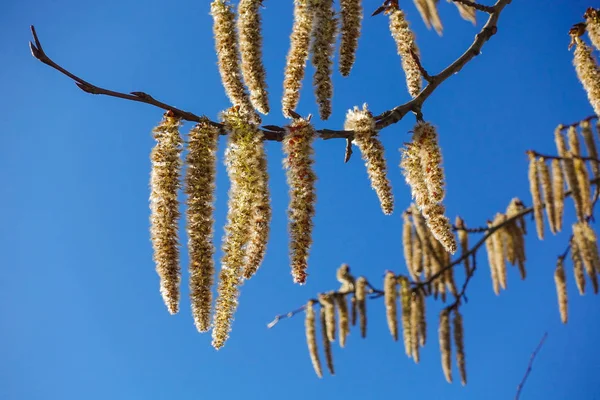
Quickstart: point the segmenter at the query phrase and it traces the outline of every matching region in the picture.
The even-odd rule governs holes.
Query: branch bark
[[[519,400],[522,390],[532,370],[532,366],[535,359],[537,355],[541,349],[548,335],[547,331],[541,339],[533,353],[531,354],[527,369],[521,381],[517,387],[517,391],[514,399]]]

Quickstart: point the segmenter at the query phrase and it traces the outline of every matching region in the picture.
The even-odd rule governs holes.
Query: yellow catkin
[[[160,290],[164,303],[171,314],[177,313],[179,308],[179,292],[181,277],[179,261],[178,222],[180,215],[179,211],[178,192],[180,188],[180,178],[182,163],[180,158],[183,142],[179,132],[180,120],[172,116],[168,111],[158,126],[152,131],[156,144],[151,153],[151,159],[152,165],[150,182],[151,238],[154,252],[153,256],[160,281]]]
[[[382,210],[387,216],[393,213],[393,197],[391,185],[387,177],[387,170],[383,146],[377,137],[378,133],[375,127],[375,121],[372,114],[368,109],[365,103],[362,109],[355,107],[347,112],[344,129],[354,131],[354,136],[353,143],[358,146],[365,164],[372,188],[374,189],[379,199]]]
[[[500,286],[499,284],[498,269],[496,265],[496,260],[495,242],[492,236],[489,236],[485,241],[486,252],[490,269],[493,288],[495,294],[499,295]],[[488,227],[491,227],[493,225],[490,223],[488,223]]]
[[[336,335],[335,300],[334,302],[333,294],[329,293],[327,294],[320,294],[319,299],[321,306],[324,311],[326,320],[327,332],[326,330],[328,340],[331,342],[335,341]]]
[[[466,364],[464,346],[464,334],[463,321],[462,316],[457,307],[454,311],[453,325],[454,331],[454,341],[456,352],[456,359],[457,365],[461,378],[461,383],[464,387],[467,383]]]
[[[431,24],[437,33],[437,34],[441,36],[442,35],[443,27],[438,11],[437,6],[438,1],[436,0],[426,0],[427,3],[429,7],[430,13],[430,20]]]
[[[320,319],[322,338],[322,343],[326,360],[327,367],[331,375],[335,375],[334,367],[332,351],[331,343],[328,335],[330,323],[328,321],[327,311],[326,310],[322,303],[320,314]]]
[[[576,285],[581,296],[585,294],[586,283],[585,279],[583,263],[581,252],[578,246],[576,241],[572,239],[570,244],[571,246],[571,258],[573,265],[573,269]]]
[[[333,0],[312,0],[312,5],[314,12],[314,22],[312,32],[312,42],[311,47],[312,61],[315,71],[313,77],[313,85],[315,89],[315,95],[319,108],[319,113],[322,120],[327,120],[331,114],[331,101],[333,94],[332,69],[334,48],[337,30],[337,21],[333,7]]]
[[[520,271],[521,279],[525,279],[526,275],[525,262],[526,260],[524,239],[525,233],[523,229],[523,225],[519,224],[520,217],[506,225],[507,239],[510,251],[507,250],[507,257],[512,265],[517,265]],[[506,214],[507,218],[513,218],[523,210],[523,203],[517,198],[513,198],[507,207]]]
[[[532,203],[534,211],[534,215],[536,226],[537,235],[540,240],[544,240],[543,205],[540,188],[540,183],[538,163],[534,155],[530,153],[529,178],[530,191],[532,198]]]
[[[573,161],[576,177],[581,194],[581,200],[582,210],[584,217],[588,216],[592,214],[592,207],[591,190],[588,171],[585,162],[579,158],[574,158]]]
[[[414,35],[407,22],[404,12],[399,8],[395,8],[389,14],[389,26],[391,34],[396,43],[397,51],[401,58],[402,67],[406,76],[406,82],[409,93],[414,99],[421,91],[422,85],[421,73],[415,58],[419,56],[419,50],[416,44]]]
[[[424,259],[423,254],[422,243],[419,237],[415,233],[412,243],[413,244],[412,249],[412,264],[414,269],[417,274],[421,275],[424,269]]]
[[[212,295],[211,288],[213,283],[215,270],[213,258],[214,251],[213,238],[213,220],[217,146],[219,133],[218,129],[204,119],[189,132],[188,153],[186,160],[185,191],[187,195],[187,223],[190,282],[189,280],[191,306],[195,324],[199,332],[207,332],[210,328],[210,321],[212,301]]]
[[[418,208],[421,209],[428,205],[432,202],[430,198],[425,178],[423,165],[418,145],[413,142],[411,143],[407,143],[405,147],[401,149],[401,158],[400,167],[407,183],[411,189],[411,194]]]
[[[443,371],[446,379],[448,383],[452,383],[451,358],[451,338],[450,325],[449,310],[445,308],[440,312],[438,333],[439,335],[439,342],[441,357],[441,362]]]
[[[345,295],[341,294],[335,294],[335,301],[337,306],[338,316],[339,342],[341,348],[345,347],[346,340],[349,333],[349,315],[347,303]]]
[[[293,111],[296,109],[300,95],[300,90],[305,73],[306,64],[308,59],[309,53],[310,36],[314,17],[310,4],[311,0],[294,0],[294,21],[290,41],[290,47],[287,58],[284,74],[282,109],[284,116],[289,117],[289,111]]]
[[[596,9],[589,7],[584,15],[586,22],[586,30],[589,38],[592,43],[597,50],[600,50],[600,9]]]
[[[397,281],[395,276],[393,272],[389,271],[385,274],[384,285],[384,299],[386,311],[386,318],[389,330],[394,340],[397,341],[398,337],[397,305]]]
[[[574,58],[573,62],[579,79],[587,93],[589,101],[593,108],[596,115],[600,115],[600,69],[590,47],[579,38],[575,38],[576,45],[574,53]]]
[[[411,353],[408,357],[412,357],[415,363],[419,363],[420,359],[419,348],[420,348],[419,343],[419,324],[422,317],[420,314],[423,308],[419,304],[421,300],[419,293],[414,293],[411,295],[410,314],[410,335]]]
[[[561,162],[557,159],[553,159],[551,164],[552,170],[551,172],[552,178],[553,203],[546,206],[554,208],[555,220],[555,228],[557,232],[561,231],[562,227],[564,211],[564,201],[565,195],[563,171],[561,166]]]
[[[361,333],[361,337],[366,338],[367,326],[366,301],[366,288],[367,282],[364,277],[359,277],[356,281],[356,293],[355,291],[356,298],[359,317],[359,325]]]
[[[455,221],[455,225],[458,230],[458,237],[461,250],[461,256],[467,253],[469,249],[468,238],[468,232],[465,230],[466,226],[463,220],[458,216],[457,216]],[[470,261],[469,257],[466,257],[463,262],[465,269],[465,276],[468,276],[470,273]]]
[[[342,264],[336,272],[336,278],[340,284],[339,292],[344,293],[351,292],[355,290],[355,279],[350,272],[350,268],[348,264]]]
[[[565,139],[561,132],[564,127],[560,124],[555,131],[555,142],[557,147],[558,155],[563,158],[561,161],[563,168],[564,174],[568,189],[571,191],[571,197],[573,200],[578,220],[583,220],[584,218],[582,193],[579,185],[574,161],[570,153],[567,148]]]
[[[476,25],[476,9],[465,4],[448,0],[450,2],[454,3],[456,6],[458,10],[461,17],[466,20],[469,21],[475,25]],[[473,0],[469,0],[467,1],[474,2],[474,0]]]
[[[598,247],[598,242],[597,237],[595,232],[589,224],[590,223],[582,224],[582,232],[585,239],[587,243],[587,247],[592,260],[592,264],[599,275],[600,273],[600,255]]]
[[[240,69],[240,57],[236,34],[235,19],[235,14],[232,6],[228,0],[214,0],[211,4],[211,14],[213,18],[213,31],[220,75],[223,86],[228,97],[233,105],[240,107],[242,113],[251,116],[254,122],[260,122],[260,119],[255,112],[242,80],[242,73]]]
[[[567,137],[569,148],[569,150],[573,156],[581,156],[581,147],[576,127],[574,126],[570,126],[567,130]]]
[[[406,211],[403,214],[403,228],[402,235],[403,251],[406,265],[409,273],[411,277],[415,281],[419,279],[419,274],[413,264],[413,226],[409,215]]]
[[[341,16],[341,36],[340,53],[339,70],[343,77],[349,75],[355,61],[355,57],[359,39],[363,14],[361,0],[340,0]]]
[[[262,59],[262,42],[260,9],[263,0],[240,0],[238,7],[238,17],[237,26],[239,37],[239,42],[241,57],[241,67],[244,80],[248,88],[252,104],[258,111],[264,114],[269,114],[269,109],[267,88],[266,81],[266,74]]]
[[[432,255],[433,247],[430,241],[431,236],[428,231],[425,220],[415,204],[411,204],[411,214],[415,229],[415,242],[416,246],[413,251],[415,255],[420,258],[416,260],[425,271],[425,279],[429,279],[431,266],[429,260]]]
[[[321,364],[318,353],[317,341],[316,334],[316,320],[314,307],[314,301],[312,300],[307,303],[305,310],[305,332],[309,353],[314,370],[318,377],[322,379],[322,369]]]
[[[581,132],[584,142],[588,156],[595,159],[598,159],[598,153],[591,125],[589,120],[583,120],[580,124]],[[590,163],[593,177],[598,177],[600,173],[600,167],[598,163],[592,161]]]
[[[412,292],[410,288],[410,282],[405,276],[400,279],[400,290],[401,316],[403,334],[403,338],[405,349],[405,353],[409,358],[413,353],[413,338],[411,318],[412,313],[411,308],[413,304],[412,297]]]
[[[439,144],[437,130],[432,124],[422,121],[418,121],[414,128],[414,132],[413,141],[419,150],[422,162],[423,174],[427,188],[429,197],[433,203],[438,203],[444,199],[445,193],[444,184],[444,171],[442,167],[442,156]]]
[[[598,251],[596,242],[591,240],[586,227],[588,222],[578,222],[573,225],[573,242],[582,256],[581,257],[586,272],[592,283],[594,293],[598,294],[598,279],[597,275],[596,264],[598,261]]]
[[[422,211],[424,217],[427,223],[428,228],[435,238],[438,241],[443,245],[445,250],[450,254],[454,254],[457,249],[457,244],[456,239],[452,231],[452,226],[449,219],[445,215],[445,209],[443,205],[439,204],[435,204],[424,208]]]
[[[563,263],[563,259],[559,257],[555,271],[554,276],[557,294],[559,310],[561,319],[562,322],[566,324],[568,320],[568,301],[566,283],[566,276]]]
[[[416,7],[423,21],[429,30],[431,27],[431,12],[429,8],[429,5],[428,0],[414,0],[415,7]]]
[[[290,236],[290,259],[292,274],[294,282],[302,284],[306,283],[309,251],[312,243],[313,218],[315,213],[316,194],[315,183],[317,178],[313,170],[314,158],[313,142],[315,135],[314,129],[307,120],[298,119],[293,121],[291,125],[287,127],[286,134],[283,141],[283,149],[285,156],[283,163],[286,170],[287,180],[290,191],[290,200],[288,208],[288,228]]]
[[[556,226],[556,212],[554,206],[554,198],[553,191],[552,182],[548,165],[546,163],[544,158],[540,158],[538,161],[538,172],[541,183],[543,198],[544,202],[550,230],[554,235],[557,231]]]
[[[503,240],[503,232],[504,228],[500,228],[494,232],[491,237],[493,243],[495,263],[494,264],[496,268],[497,272],[497,276],[499,284],[502,289],[507,289],[507,276],[505,254],[505,244]],[[502,213],[497,213],[494,219],[493,224],[494,226],[498,226],[504,223],[506,218]]]

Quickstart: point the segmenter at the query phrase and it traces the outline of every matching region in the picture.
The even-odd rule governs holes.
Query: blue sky
[[[149,155],[153,142],[150,132],[163,113],[145,105],[85,94],[66,78],[33,59],[27,47],[30,24],[35,24],[47,53],[65,67],[96,84],[124,92],[143,91],[173,105],[215,118],[228,104],[220,84],[213,47],[208,1],[145,2],[125,1],[28,1],[5,3],[0,20],[0,106],[4,112],[0,150],[1,192],[0,365],[0,399],[133,399],[262,398],[266,399],[422,397],[428,399],[512,399],[531,353],[546,330],[549,335],[523,393],[522,399],[600,399],[598,334],[600,318],[597,295],[578,296],[568,265],[569,324],[560,325],[553,279],[555,258],[567,244],[568,232],[541,242],[531,235],[527,237],[529,278],[523,283],[514,269],[509,272],[509,289],[498,297],[493,294],[485,254],[479,254],[480,268],[468,290],[469,303],[463,307],[469,385],[465,388],[444,382],[436,337],[438,304],[428,301],[429,340],[418,366],[404,356],[402,344],[393,342],[385,325],[382,300],[369,302],[369,332],[366,341],[353,331],[345,349],[333,348],[338,375],[320,380],[313,373],[305,344],[302,315],[268,330],[266,324],[274,315],[297,307],[318,292],[337,287],[335,268],[346,261],[356,273],[378,283],[385,269],[405,271],[401,250],[401,211],[410,204],[410,194],[398,167],[399,151],[414,123],[412,115],[382,132],[398,211],[391,218],[382,215],[359,156],[343,165],[344,142],[337,140],[317,143],[318,204],[308,286],[293,286],[288,265],[286,226],[287,193],[279,143],[267,143],[274,215],[268,254],[259,274],[244,286],[232,336],[219,353],[210,347],[210,335],[198,335],[193,325],[184,284],[180,315],[169,316],[159,294],[148,231]],[[516,195],[529,204],[526,149],[554,153],[552,131],[557,124],[573,122],[593,113],[572,68],[566,31],[579,20],[591,1],[514,0],[501,16],[498,33],[478,57],[436,91],[423,108],[425,118],[438,126],[447,176],[447,208],[450,216],[460,215],[472,226],[481,226]],[[366,102],[377,113],[408,100],[401,68],[383,16],[365,19],[356,66],[347,80],[335,74],[333,117],[318,127],[340,128],[347,108]],[[437,73],[469,46],[477,29],[460,19],[453,4],[439,3],[445,30],[443,38],[425,28],[411,2],[406,1],[406,12],[414,28],[426,68]],[[266,124],[284,124],[278,105],[291,21],[291,1],[265,0],[265,55],[273,114],[265,119]],[[216,241],[220,243],[225,215],[228,184],[222,162],[218,170]],[[317,113],[308,79],[298,112]],[[367,1],[367,11],[380,3]]]

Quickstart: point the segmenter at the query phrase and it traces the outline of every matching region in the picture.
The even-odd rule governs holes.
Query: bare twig
[[[493,6],[488,6],[473,2],[469,0],[450,0],[456,3],[462,4],[462,5],[473,8],[477,10],[491,14],[495,11],[495,7]]]
[[[514,399],[519,400],[521,392],[528,378],[528,377],[532,370],[532,366],[534,361],[536,357],[543,345],[549,333],[546,332],[531,355],[530,358],[527,369],[521,381],[517,387],[517,391]]]
[[[577,127],[584,121],[588,121],[588,122],[598,118],[598,116],[596,115],[591,115],[581,120],[574,123],[568,124],[561,124],[563,130],[566,129],[570,127]]]
[[[591,157],[572,155],[569,157],[563,157],[544,154],[531,150],[529,150],[525,153],[531,154],[536,157],[540,157],[548,160],[552,160],[554,159],[559,160],[572,159],[574,158],[579,159],[583,161],[588,161],[598,163],[600,163],[600,159],[598,159]]]

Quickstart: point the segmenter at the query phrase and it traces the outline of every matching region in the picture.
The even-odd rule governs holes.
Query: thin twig
[[[530,358],[527,369],[521,381],[517,387],[517,391],[514,400],[519,400],[521,392],[528,378],[528,377],[532,370],[532,366],[535,359],[538,353],[542,347],[549,333],[545,332],[542,338],[538,344],[536,348],[531,355]]]
[[[562,130],[564,130],[570,127],[578,127],[581,123],[582,122],[586,121],[588,122],[595,119],[598,119],[598,116],[594,114],[595,115],[591,115],[581,120],[574,123],[568,124],[560,124]]]
[[[473,2],[470,0],[450,0],[456,3],[462,4],[462,5],[473,8],[477,10],[491,14],[495,11],[495,7],[493,6],[488,6]]]
[[[600,159],[589,157],[584,156],[572,155],[569,157],[565,157],[549,155],[540,153],[532,150],[529,150],[525,153],[531,154],[535,157],[543,158],[549,160],[560,160],[575,159],[573,158],[579,159],[583,161],[588,161],[598,163],[600,163]]]

